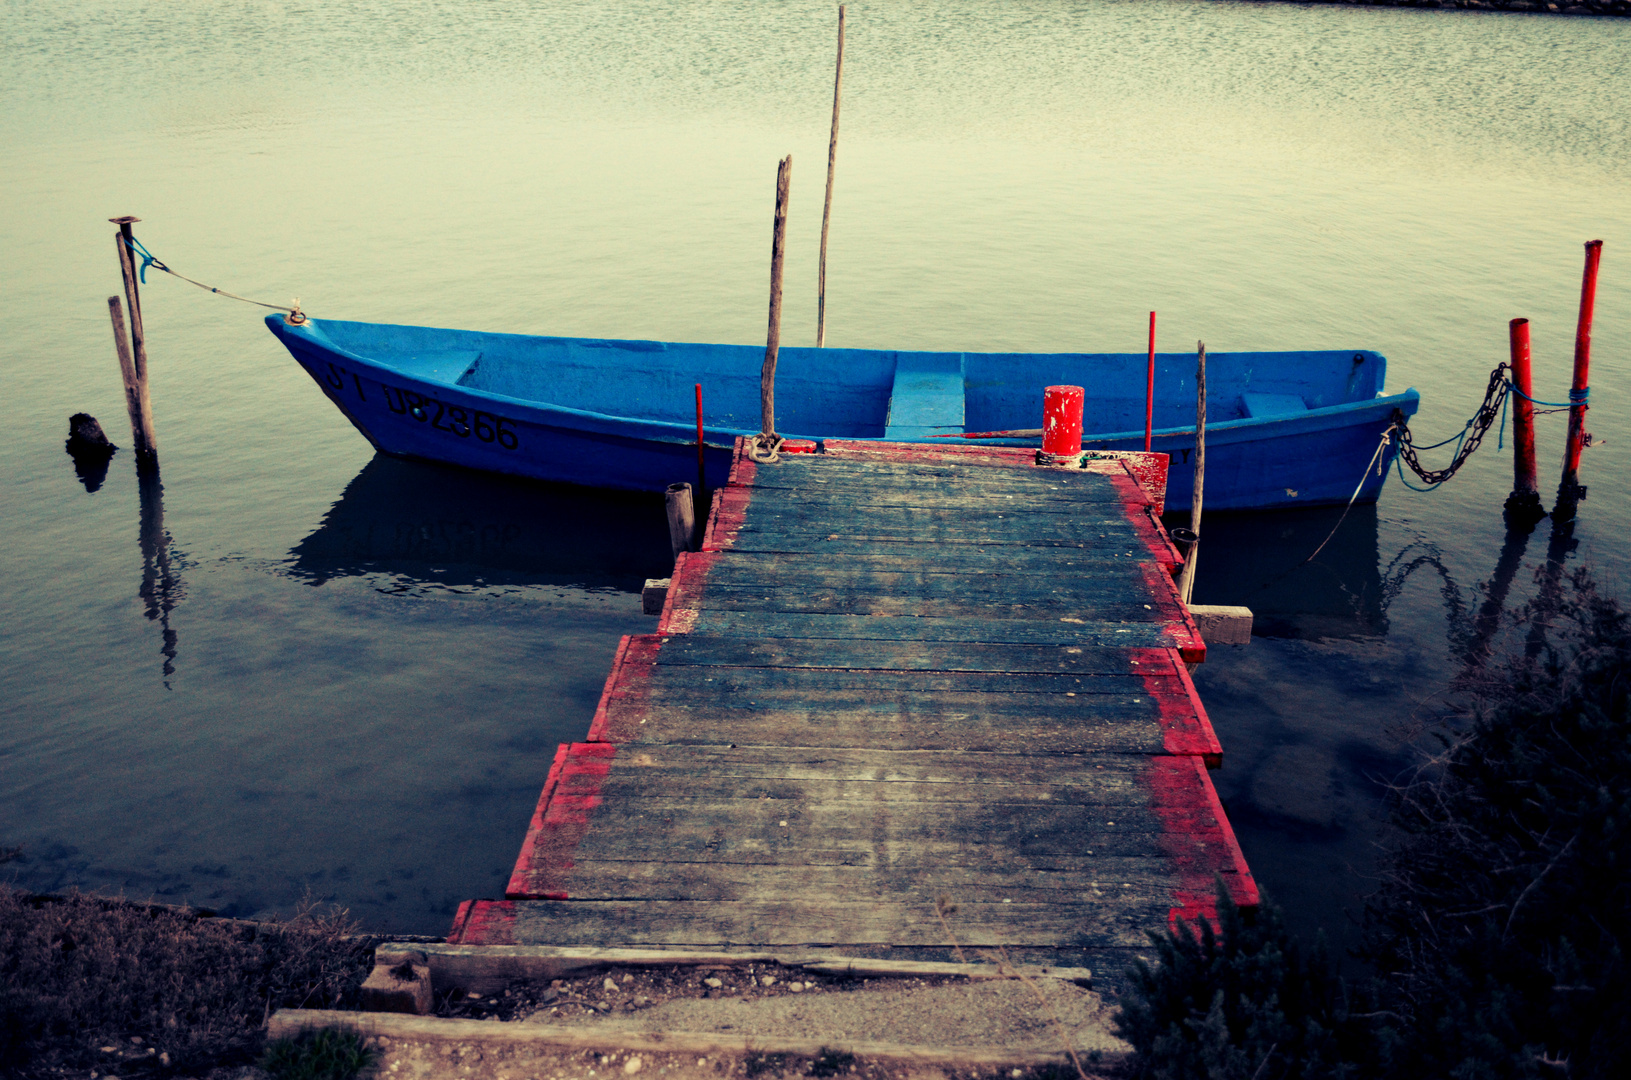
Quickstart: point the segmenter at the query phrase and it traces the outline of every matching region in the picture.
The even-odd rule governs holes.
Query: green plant
[[[755,1077],[770,1073],[781,1074],[787,1063],[787,1055],[778,1053],[767,1053],[749,1050],[744,1057],[743,1063],[746,1076]]]
[[[293,1037],[276,1040],[268,1044],[259,1063],[272,1080],[353,1080],[377,1061],[378,1054],[359,1034],[341,1029],[325,1028],[304,1031]]]
[[[1219,927],[1201,919],[1198,932],[1187,923],[1150,935],[1160,958],[1154,967],[1139,960],[1129,974],[1133,986],[1115,1016],[1116,1030],[1137,1052],[1130,1071],[1141,1080],[1268,1080],[1281,1077],[1336,1078],[1360,1076],[1374,1046],[1372,1017],[1352,1015],[1347,989],[1332,971],[1322,940],[1306,958],[1274,905],[1266,900],[1255,912],[1236,909],[1220,881],[1218,888]]]
[[[1394,793],[1393,818],[1406,835],[1387,862],[1385,883],[1368,907],[1367,954],[1384,976],[1388,993],[1412,1019],[1398,1034],[1395,1073],[1452,1076],[1610,1077],[1631,1074],[1631,975],[1626,962],[1631,921],[1631,618],[1579,571],[1562,597],[1526,613],[1532,647],[1466,679],[1470,720],[1460,731],[1442,733],[1442,751]]]
[[[1440,728],[1440,751],[1393,791],[1391,816],[1403,835],[1390,851],[1381,885],[1368,904],[1364,954],[1377,976],[1352,993],[1332,973],[1319,948],[1304,961],[1272,905],[1242,914],[1219,892],[1219,924],[1155,935],[1159,963],[1137,967],[1117,1024],[1138,1052],[1132,1071],[1140,1078],[1228,1080],[1331,1077],[1475,1080],[1506,1078],[1608,1078],[1631,1074],[1631,783],[1631,617],[1577,571],[1566,592],[1554,592],[1518,620],[1529,628],[1527,648],[1462,678],[1467,709],[1459,725]]]
[[[370,964],[366,943],[351,936],[352,925],[342,912],[323,912],[308,903],[294,919],[278,924],[251,924],[202,917],[197,913],[78,894],[43,898],[0,888],[0,1075],[41,1075],[63,1069],[106,1069],[134,1055],[166,1056],[175,1067],[199,1073],[216,1064],[248,1061],[259,1046],[266,1017],[279,1007],[318,1006],[345,1007],[353,1003]],[[100,1046],[124,1047],[118,1058],[109,1058]]]
[[[818,1077],[832,1077],[849,1072],[855,1060],[854,1055],[845,1051],[823,1047],[811,1064],[807,1075]]]

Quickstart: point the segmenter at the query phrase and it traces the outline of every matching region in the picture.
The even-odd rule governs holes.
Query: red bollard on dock
[[[1554,521],[1566,521],[1574,518],[1578,502],[1585,498],[1586,489],[1578,480],[1581,451],[1591,438],[1584,430],[1584,420],[1589,398],[1590,342],[1602,241],[1594,240],[1585,244],[1585,260],[1575,344],[1573,377],[1569,397],[1570,404],[1568,437],[1562,476],[1553,513]]]
[[[1532,388],[1530,326],[1528,318],[1511,319],[1509,326],[1511,379],[1516,391],[1511,402],[1514,428],[1514,487],[1505,504],[1505,513],[1509,528],[1526,532],[1546,514],[1538,493]]]
[[[1038,465],[1074,465],[1080,463],[1082,452],[1082,428],[1085,390],[1078,386],[1061,385],[1046,387],[1044,393],[1044,418],[1041,450],[1037,456]]]

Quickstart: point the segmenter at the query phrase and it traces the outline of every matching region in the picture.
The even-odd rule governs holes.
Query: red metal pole
[[[695,384],[697,465],[698,471],[698,483],[697,488],[699,496],[705,487],[704,446],[702,388],[700,384]]]
[[[1590,341],[1602,240],[1587,241],[1575,344],[1574,365],[1570,396],[1570,415],[1566,453],[1557,504],[1553,511],[1554,520],[1567,520],[1574,516],[1577,503],[1585,497],[1585,488],[1577,482],[1581,452],[1589,436],[1585,433],[1584,424],[1589,387]]]
[[[1530,325],[1528,319],[1518,318],[1510,321],[1509,328],[1511,380],[1516,390],[1511,403],[1514,427],[1514,486],[1505,506],[1509,524],[1527,531],[1545,514],[1539,499],[1533,417]]]
[[[1084,398],[1084,388],[1077,386],[1046,386],[1044,396],[1044,418],[1042,442],[1042,463],[1047,464],[1062,464],[1079,457],[1082,451],[1082,429]]]
[[[1146,398],[1146,420],[1144,442],[1144,451],[1148,453],[1151,449],[1153,417],[1153,402],[1155,367],[1156,312],[1151,311],[1149,315],[1149,330]]]

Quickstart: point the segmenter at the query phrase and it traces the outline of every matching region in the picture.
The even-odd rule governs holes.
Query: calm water
[[[103,299],[119,284],[107,217],[136,213],[147,246],[183,273],[324,316],[562,334],[759,342],[776,158],[795,156],[785,339],[813,340],[816,241],[831,89],[832,5],[797,2],[128,4],[9,1],[0,10],[0,252],[0,485],[0,843],[27,845],[28,859],[5,870],[29,888],[92,887],[249,913],[288,908],[307,887],[383,929],[440,933],[458,899],[499,893],[556,742],[584,732],[619,634],[648,629],[635,589],[667,568],[660,508],[650,500],[504,484],[376,458],[243,306],[158,278],[145,292],[164,489],[143,511],[127,452],[90,494],[61,450],[68,413],[87,410],[128,443]],[[1052,2],[852,4],[828,299],[830,344],[913,348],[1138,350],[1151,307],[1168,349],[1374,348],[1391,357],[1390,386],[1420,388],[1422,440],[1450,435],[1472,411],[1514,315],[1534,319],[1539,396],[1559,398],[1566,387],[1583,240],[1606,240],[1595,349],[1589,489],[1572,554],[1620,588],[1631,574],[1626,372],[1631,327],[1631,21],[1317,6],[1056,0]],[[1296,568],[1336,521],[1323,511],[1209,522],[1199,599],[1251,604],[1270,637],[1216,654],[1197,677],[1228,753],[1217,780],[1254,868],[1305,928],[1343,925],[1370,873],[1378,783],[1406,759],[1394,732],[1437,708],[1458,662],[1453,643],[1497,564],[1511,455],[1489,446],[1446,490],[1420,496],[1391,481],[1378,508],[1357,510],[1315,565]],[[1519,560],[1513,599],[1529,595],[1545,525]],[[1562,448],[1556,417],[1540,438],[1549,477]]]

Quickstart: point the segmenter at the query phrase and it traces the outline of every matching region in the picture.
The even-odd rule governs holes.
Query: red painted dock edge
[[[732,547],[748,513],[757,467],[740,439],[727,488],[716,492],[701,551],[679,556],[657,634],[622,637],[585,742],[561,745],[556,752],[503,900],[463,901],[448,934],[448,942],[491,945],[514,944],[515,900],[566,900],[573,853],[586,833],[620,745],[637,739],[659,654],[669,636],[688,632],[697,612],[682,602],[688,588],[700,587],[722,553]],[[1168,620],[1186,640],[1171,649],[1130,649],[1128,662],[1145,670],[1144,685],[1158,712],[1165,754],[1150,758],[1150,805],[1162,824],[1161,847],[1179,873],[1167,921],[1216,920],[1215,876],[1221,879],[1235,904],[1252,908],[1259,903],[1259,892],[1206,769],[1221,765],[1221,747],[1185,665],[1204,659],[1204,643],[1182,603],[1167,611],[1165,591],[1156,591]],[[1165,486],[1165,454],[1100,455],[1086,466],[1109,475],[1129,517],[1150,523],[1142,532],[1151,560],[1141,564],[1148,583],[1168,586],[1182,561],[1158,522]],[[1034,467],[1034,452],[1026,450],[900,446],[829,441],[826,445],[791,443],[782,453],[842,452],[882,460],[1009,468]],[[1213,845],[1223,848],[1229,869],[1219,872],[1216,857],[1202,852]],[[1159,684],[1159,677],[1177,677],[1181,695]]]

